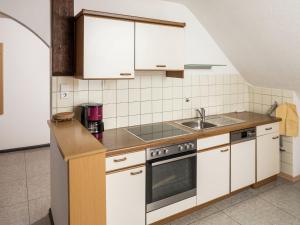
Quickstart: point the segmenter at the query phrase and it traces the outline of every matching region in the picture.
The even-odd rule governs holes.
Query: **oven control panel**
[[[188,141],[190,142],[179,143],[181,144],[171,145],[161,146],[153,148],[148,148],[146,152],[147,152],[147,160],[150,160],[164,157],[172,155],[181,153],[188,152],[196,151],[197,149],[197,141]]]

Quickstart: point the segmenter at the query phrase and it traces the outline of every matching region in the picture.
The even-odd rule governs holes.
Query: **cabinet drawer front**
[[[145,151],[142,151],[138,152],[120,155],[106,158],[106,171],[110,171],[124,168],[128,167],[145,163]]]
[[[279,130],[279,123],[273,123],[264,125],[260,126],[257,126],[257,136],[260,136],[272,133],[278,132]]]
[[[223,145],[230,143],[230,138],[229,133],[227,133],[225,134],[219,135],[206,138],[200,139],[197,140],[197,146],[198,150],[202,150],[206,149]]]

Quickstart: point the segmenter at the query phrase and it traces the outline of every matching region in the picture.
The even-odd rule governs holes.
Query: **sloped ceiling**
[[[252,1],[241,0],[169,0],[175,2],[182,3],[191,10],[214,39],[241,74],[247,80],[254,85],[278,88],[282,88],[300,91],[300,0],[250,0]]]

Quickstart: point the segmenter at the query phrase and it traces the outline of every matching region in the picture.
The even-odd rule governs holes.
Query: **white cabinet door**
[[[275,175],[279,174],[280,170],[280,153],[279,138],[279,134],[278,132],[276,133],[268,134],[263,136],[257,137],[257,181],[260,181]]]
[[[180,28],[178,27],[161,25],[142,23],[137,22],[135,26],[136,26],[135,43],[135,70],[184,70],[184,28]]]
[[[233,144],[231,147],[231,191],[235,191],[248,186],[255,183],[255,144],[256,144],[255,140],[250,140],[252,141],[241,142],[243,143]]]
[[[228,147],[224,147],[198,153],[197,158],[197,206],[207,202],[215,199],[224,195],[229,194],[230,183],[230,175],[229,177],[230,169],[230,156],[229,145]]]
[[[145,185],[145,167],[138,167],[140,168],[131,169],[123,172],[113,173],[106,176],[106,187],[107,221],[107,225],[119,225],[123,224],[138,225],[144,225],[145,223]]]
[[[126,21],[92,17],[88,16],[84,16],[84,51],[83,55],[84,65],[84,79],[123,79],[134,78],[134,22],[130,21]]]

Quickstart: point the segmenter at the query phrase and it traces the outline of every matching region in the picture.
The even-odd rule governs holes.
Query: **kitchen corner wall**
[[[215,69],[211,70],[186,70],[184,79],[170,78],[166,77],[164,72],[137,72],[134,80],[80,80],[70,77],[52,77],[52,113],[67,111],[76,111],[77,106],[83,103],[104,103],[104,119],[105,129],[130,126],[156,122],[167,121],[188,118],[195,116],[195,108],[205,107],[208,115],[237,111],[242,111],[249,110],[249,93],[248,86],[241,76],[229,72],[224,69]],[[61,98],[60,88],[62,84],[67,86],[68,98]]]
[[[249,91],[250,111],[260,113],[266,113],[267,111],[276,100],[279,104],[287,102],[290,103],[295,103],[295,96],[293,91],[278,89],[259,87],[250,86]],[[280,166],[281,166],[280,171],[285,174],[294,177],[299,175],[299,169],[295,168],[300,164],[296,161],[299,154],[297,148],[296,143],[299,138],[289,137],[285,136],[281,136],[281,158],[280,156],[281,161]]]

